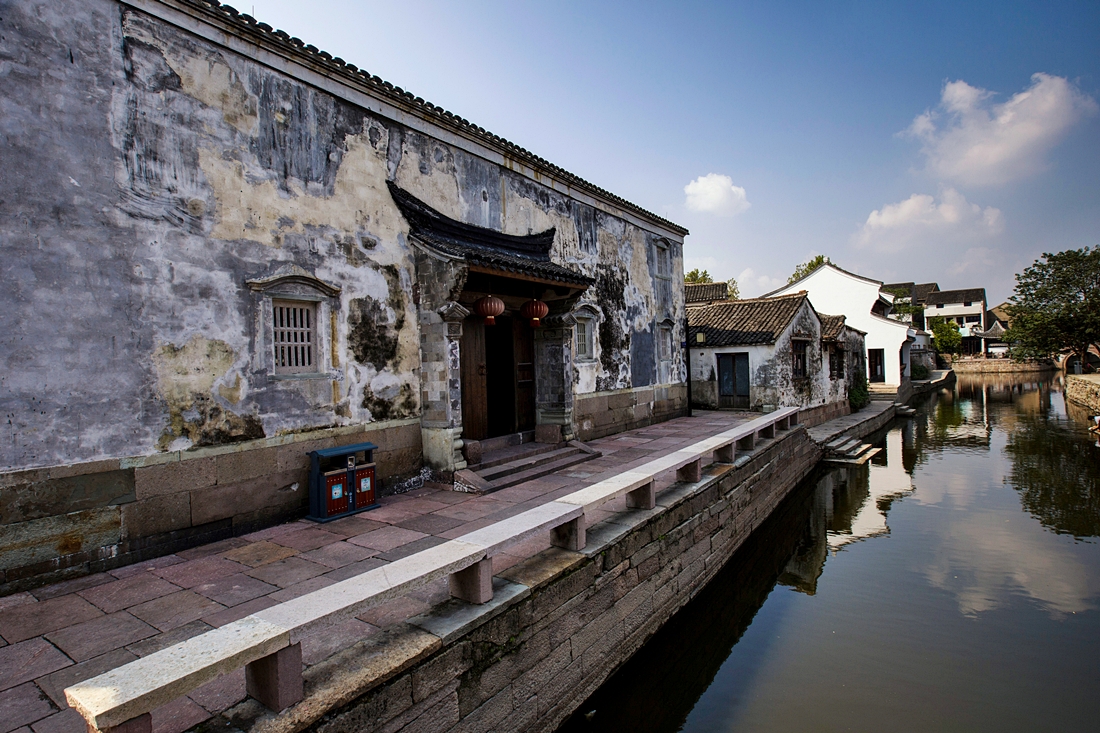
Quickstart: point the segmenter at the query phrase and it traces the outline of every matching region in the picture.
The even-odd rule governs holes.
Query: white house
[[[770,293],[765,297],[794,294],[804,290],[820,312],[844,315],[848,325],[865,333],[867,353],[867,377],[870,382],[899,386],[909,378],[909,350],[916,337],[915,331],[910,325],[888,317],[893,300],[890,294],[881,292],[882,282],[851,273],[827,262],[802,278]]]
[[[961,351],[965,354],[980,354],[984,353],[982,333],[986,330],[986,296],[984,288],[957,289],[930,293],[925,303],[924,313],[926,322],[929,318],[938,317],[956,321],[962,338]]]
[[[811,415],[800,418],[809,424],[848,412],[847,390],[853,368],[862,368],[863,342],[860,332],[845,326],[843,316],[819,316],[804,293],[784,297],[719,301],[688,309],[692,404],[706,408],[738,408],[766,410],[781,406],[796,405],[811,409]]]

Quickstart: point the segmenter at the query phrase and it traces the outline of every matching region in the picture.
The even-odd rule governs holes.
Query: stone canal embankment
[[[799,482],[813,471],[823,454],[820,444],[841,434],[863,437],[887,425],[894,415],[893,404],[880,404],[809,429],[801,426],[759,443],[732,463],[705,466],[697,483],[674,483],[658,495],[654,510],[616,511],[588,528],[586,548],[578,552],[552,547],[496,576],[493,601],[480,607],[452,601],[351,647],[306,672],[306,688],[314,690],[300,705],[279,716],[270,713],[249,699],[226,716],[240,729],[273,733],[358,730],[449,731],[553,731],[651,636],[712,579],[733,554]]]
[[[704,586],[822,458],[821,444],[837,435],[865,436],[886,424],[894,414],[893,404],[880,404],[810,429],[782,418],[751,417],[751,413],[709,413],[605,439],[607,477],[576,495],[610,482],[627,481],[647,466],[667,463],[672,470],[653,476],[648,510],[624,495],[599,507],[586,507],[587,539],[572,549],[536,536],[494,559],[489,600],[481,605],[448,599],[446,579],[353,618],[301,635],[297,660],[305,698],[276,714],[245,693],[243,662],[228,660],[221,676],[194,692],[168,685],[151,707],[154,728],[162,725],[167,710],[187,709],[191,729],[222,727],[251,732],[417,730],[445,731],[552,730]],[[289,607],[269,605],[291,598],[306,611],[310,597],[329,603],[344,578],[389,577],[448,547],[422,537],[406,547],[434,546],[418,553],[394,550],[295,584],[307,564],[352,554],[357,558],[395,533],[416,534],[398,526],[426,522],[424,518],[403,519],[401,508],[429,509],[430,499],[389,500],[374,516],[398,523],[278,561],[266,562],[329,539],[329,532],[296,523],[227,545],[223,542],[192,558],[178,558],[166,567],[135,568],[136,576],[90,578],[77,588],[47,587],[41,591],[51,604],[76,604],[93,613],[83,597],[56,594],[75,590],[114,608],[119,595],[172,582],[188,587],[152,601],[127,596],[132,614],[169,631],[103,655],[121,662],[199,632],[193,641],[250,611],[260,615]],[[0,633],[27,640],[9,646],[11,651],[47,645],[49,638],[32,635],[71,625],[72,632],[49,635],[69,651],[83,618],[46,622],[28,593],[21,606],[0,612]],[[58,651],[56,663],[33,680],[66,715],[64,689],[104,668],[66,667]],[[254,586],[259,576],[285,589],[227,609],[211,600],[190,615],[183,606],[211,593],[230,606],[236,601],[217,588]],[[561,482],[586,480],[578,476],[539,479],[551,493],[519,503],[515,511],[540,502],[569,502],[573,488]],[[454,496],[460,503],[439,512],[483,504],[510,490],[521,501],[519,486],[482,499]],[[384,524],[356,516],[325,526],[337,532],[354,532],[354,523]],[[257,567],[226,578],[205,577],[239,561]],[[110,626],[117,618],[106,616],[86,623]],[[701,450],[707,459],[678,467]],[[109,640],[96,638],[96,650],[107,649]],[[197,613],[201,619],[176,628]],[[356,576],[366,566],[378,569]]]
[[[822,451],[801,425],[758,443],[732,463],[704,466],[697,483],[674,483],[657,495],[654,509],[614,511],[588,527],[586,547],[576,552],[554,546],[496,575],[491,602],[477,606],[453,600],[358,643],[305,671],[306,699],[278,715],[249,699],[224,714],[231,724],[243,730],[286,733],[301,731],[389,730],[426,731],[553,730],[719,571],[757,526],[818,463]]]
[[[959,374],[1025,373],[1057,370],[1057,368],[1052,362],[1045,360],[1033,360],[1017,361],[1010,359],[954,359],[951,364],[952,370]]]
[[[1093,374],[1089,375],[1066,375],[1065,398],[1088,408],[1094,414],[1100,414],[1100,375]]]

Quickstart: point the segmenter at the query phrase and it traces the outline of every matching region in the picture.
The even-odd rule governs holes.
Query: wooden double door
[[[874,383],[881,383],[885,382],[884,364],[885,366],[884,349],[868,349],[869,382]]]
[[[462,340],[460,345],[463,436],[471,440],[480,440],[533,429],[535,425],[535,377],[533,332],[526,319],[499,316],[495,325],[486,326],[480,317],[471,317],[464,322]]]
[[[718,381],[719,407],[732,408],[749,408],[750,392],[749,386],[750,378],[748,353],[733,353],[731,354],[718,354]]]

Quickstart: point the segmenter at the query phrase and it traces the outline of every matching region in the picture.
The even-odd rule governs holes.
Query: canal
[[[1100,447],[1087,430],[1085,409],[1064,402],[1056,375],[961,378],[955,388],[926,397],[914,418],[899,419],[874,441],[882,449],[866,466],[820,467],[739,550],[728,566],[566,721],[561,733],[588,731],[1096,731],[1100,722]]]

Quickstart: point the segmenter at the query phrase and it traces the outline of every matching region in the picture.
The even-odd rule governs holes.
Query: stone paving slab
[[[381,508],[323,524],[299,520],[102,573],[0,598],[0,694],[12,690],[12,705],[0,705],[0,733],[84,733],[83,721],[65,704],[62,688],[212,629],[353,577],[529,510],[754,418],[755,412],[702,412],[630,432],[590,441],[588,445],[604,454],[600,458],[484,496],[427,488],[380,499]],[[312,666],[357,641],[427,612],[448,598],[446,577],[427,586],[374,607],[302,639],[305,665]],[[244,670],[236,670],[153,712],[154,733],[180,733],[244,698]],[[538,533],[492,557],[494,572],[507,575],[523,560],[550,547],[549,532]],[[674,470],[657,480],[658,491],[675,481]],[[621,497],[597,513],[609,517],[622,501]]]

